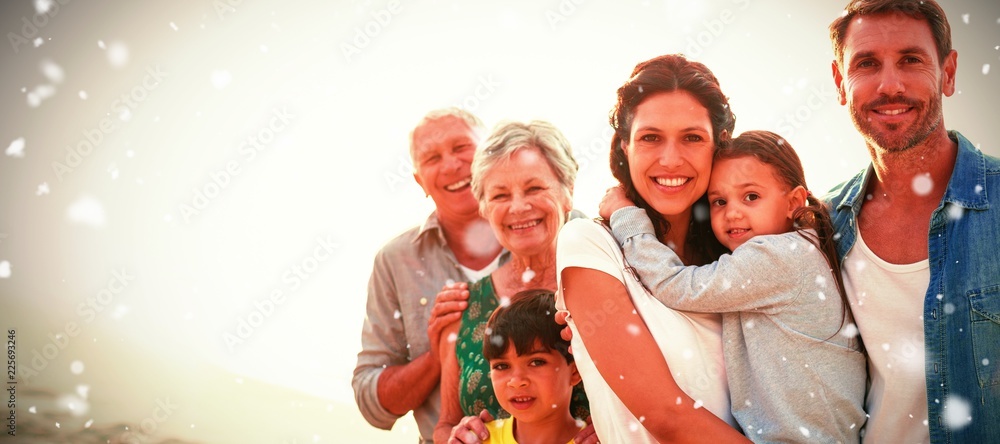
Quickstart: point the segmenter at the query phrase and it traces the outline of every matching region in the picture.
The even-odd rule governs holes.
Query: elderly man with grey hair
[[[494,271],[508,256],[497,241],[488,223],[480,216],[478,203],[471,193],[471,164],[484,129],[482,121],[458,107],[429,112],[410,134],[410,152],[414,166],[414,179],[434,202],[435,208],[423,224],[407,231],[386,243],[376,256],[368,288],[367,314],[362,331],[362,350],[359,354],[352,383],[358,408],[369,423],[381,429],[391,429],[397,419],[412,410],[419,428],[422,442],[430,442],[440,409],[439,381],[441,374],[438,346],[443,328],[459,319],[467,303],[461,300],[435,305],[435,297],[444,284],[451,282],[474,282]]]

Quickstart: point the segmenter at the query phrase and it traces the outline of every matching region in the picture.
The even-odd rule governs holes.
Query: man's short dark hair
[[[837,63],[843,65],[844,47],[847,30],[851,22],[857,17],[898,12],[902,13],[919,20],[925,20],[930,26],[938,54],[939,63],[944,63],[945,59],[952,50],[951,29],[946,16],[939,4],[933,0],[851,0],[840,17],[834,20],[829,27],[831,40]]]

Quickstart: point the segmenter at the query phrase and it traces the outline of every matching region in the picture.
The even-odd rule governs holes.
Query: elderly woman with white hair
[[[444,330],[439,348],[442,361],[441,393],[442,399],[441,415],[435,431],[435,442],[446,442],[453,428],[464,416],[479,415],[485,408],[495,419],[509,416],[497,402],[489,377],[489,365],[482,355],[485,325],[491,313],[523,290],[540,289],[556,290],[556,241],[558,233],[572,212],[572,193],[578,166],[572,155],[568,141],[558,129],[544,121],[533,121],[528,123],[511,122],[499,124],[482,144],[472,163],[472,191],[480,206],[480,212],[488,221],[501,245],[510,252],[510,259],[491,274],[469,286],[467,306],[460,320]],[[579,419],[589,418],[589,409],[580,385],[574,391],[570,414]],[[438,303],[446,303],[444,297]]]

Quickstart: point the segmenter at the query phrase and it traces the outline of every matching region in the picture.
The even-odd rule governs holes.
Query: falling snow
[[[39,184],[36,193],[37,196],[46,195],[50,193],[50,190],[48,185],[46,181],[41,184]]]
[[[70,369],[71,373],[75,375],[79,375],[83,373],[84,369],[84,365],[81,361],[77,360],[74,360],[70,365]]]
[[[22,158],[24,157],[25,140],[24,137],[19,137],[11,142],[5,151],[6,155],[11,157]]]
[[[954,430],[958,430],[964,428],[972,422],[972,408],[968,401],[956,395],[950,395],[945,399],[944,406],[943,419],[946,427]]]
[[[912,189],[917,195],[924,196],[928,195],[932,191],[933,187],[933,181],[928,174],[919,174],[914,177],[912,183]]]
[[[526,284],[530,282],[535,278],[536,274],[534,271],[529,268],[527,268],[522,274],[522,282]]]
[[[174,22],[170,22],[169,25],[174,31],[178,31],[178,27]]]
[[[33,2],[36,11],[38,15],[40,15],[48,13],[53,5],[54,0],[36,0]]]
[[[856,337],[860,333],[856,325],[852,323],[848,323],[840,334],[845,337],[850,338]]]
[[[54,95],[56,91],[54,86],[45,84],[47,85],[37,85],[32,91],[27,93],[26,100],[29,107],[36,108],[40,105],[42,101]]]
[[[116,41],[107,46],[106,55],[111,66],[115,68],[123,68],[128,63],[129,57],[129,52],[128,48],[124,43]],[[103,41],[99,41],[99,46],[104,50],[104,45]]]
[[[638,325],[629,323],[626,327],[626,331],[630,334],[634,336],[638,336],[640,333],[640,328]]]
[[[0,261],[0,279],[5,279],[10,278],[11,274],[11,265],[9,261],[3,260],[5,261]]]
[[[214,87],[219,90],[223,89],[228,86],[232,79],[231,73],[227,70],[216,70],[211,73],[211,82]]]
[[[44,76],[53,83],[57,84],[62,83],[65,78],[65,72],[57,63],[47,59],[40,62],[40,68]]]
[[[947,209],[948,216],[950,220],[957,220],[961,219],[964,213],[964,209],[961,206],[949,203]]]
[[[810,437],[810,432],[806,427],[802,427],[800,426],[799,430],[801,434],[805,437]]]
[[[969,24],[970,22],[970,14],[968,13],[964,13],[966,14],[962,14],[962,20],[964,24]]]
[[[982,70],[983,75],[987,75],[989,73],[990,69],[990,63],[989,65],[988,63],[983,65]]]
[[[78,199],[70,205],[66,212],[69,220],[75,223],[97,227],[103,226],[105,221],[104,208],[98,200],[89,196],[85,196]]]

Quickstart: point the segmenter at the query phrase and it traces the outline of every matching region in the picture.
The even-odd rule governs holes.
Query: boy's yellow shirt
[[[485,424],[490,436],[488,440],[483,442],[483,444],[517,444],[513,434],[514,418],[503,419],[495,420]],[[575,440],[571,439],[567,444],[575,444]]]

